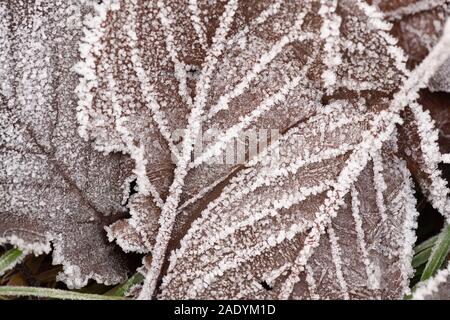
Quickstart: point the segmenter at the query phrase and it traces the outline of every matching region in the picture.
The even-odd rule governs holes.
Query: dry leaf
[[[118,154],[106,156],[96,151],[78,136],[76,113],[76,96],[74,92],[79,78],[71,68],[78,59],[78,44],[81,33],[81,22],[90,9],[84,1],[46,1],[39,3],[28,1],[3,1],[0,5],[0,73],[2,80],[0,90],[0,164],[1,193],[0,208],[0,243],[10,243],[28,252],[39,254],[53,250],[53,264],[63,264],[64,270],[58,277],[72,287],[85,286],[89,278],[109,285],[125,280],[128,269],[124,255],[107,241],[104,227],[122,216],[125,211],[123,182],[130,173],[129,160]]]
[[[377,5],[384,12],[385,18],[394,24],[393,28],[391,32],[399,41],[399,45],[404,49],[408,57],[408,65],[410,68],[415,66],[424,59],[437,42],[442,33],[445,23],[450,13],[450,1],[446,0],[370,0],[367,2]],[[448,59],[430,80],[429,86],[431,91],[443,91],[450,92],[450,82],[449,73],[450,59]]]
[[[164,280],[161,298],[267,298],[331,299],[348,298],[400,298],[407,288],[412,245],[414,241],[415,201],[405,164],[388,150],[376,155],[357,178],[356,182],[350,186],[347,166],[352,162],[351,154],[364,144],[363,134],[372,115],[357,113],[358,107],[340,100],[326,107],[326,115],[313,118],[306,124],[291,130],[271,150],[279,150],[280,158],[277,162],[270,153],[251,167],[240,172],[223,191],[219,198],[209,204],[181,242],[181,248],[172,253],[168,276]],[[317,233],[325,230],[328,234],[318,237]],[[328,215],[333,217],[331,225],[327,223]],[[347,184],[350,190],[339,189]]]
[[[375,9],[360,1],[347,1],[263,2],[255,7],[247,2],[230,1],[225,2],[192,1],[188,4],[169,1],[144,2],[136,1],[106,1],[97,7],[97,16],[87,24],[79,69],[85,76],[79,87],[81,132],[95,139],[98,148],[107,151],[118,150],[129,153],[134,160],[138,191],[130,203],[131,218],[112,224],[108,235],[127,251],[151,252],[152,259],[147,266],[147,278],[139,297],[153,297],[169,251],[186,232],[179,249],[172,253],[161,297],[263,297],[268,294],[260,284],[279,281],[268,296],[281,298],[318,297],[399,297],[407,291],[415,214],[414,200],[405,164],[397,156],[395,123],[402,123],[397,113],[418,97],[416,93],[443,61],[442,46],[429,60],[430,67],[421,69],[408,79],[403,55],[388,32],[390,28]],[[308,160],[293,172],[310,176],[314,171],[316,181],[310,185],[295,175],[271,180],[264,175],[275,170],[271,167],[215,163],[235,141],[249,155],[251,146],[238,137],[242,132],[266,127],[285,133],[280,143],[287,159],[272,159],[280,170],[322,151],[330,158],[309,168]],[[343,270],[341,261],[355,258],[341,252],[353,253],[359,249],[364,265]],[[319,289],[328,269],[316,276],[330,250],[333,257],[326,289]],[[366,227],[359,216],[359,203],[370,213],[379,212],[374,224]],[[211,136],[198,154],[194,144],[199,133]],[[372,184],[377,191],[375,202],[365,193],[357,190]],[[351,119],[340,138],[331,129]],[[353,219],[354,231],[333,228]],[[287,210],[279,219],[271,204]],[[246,160],[257,163],[262,160],[256,154]],[[389,160],[397,165],[385,169],[382,163]],[[247,191],[253,178],[258,188]],[[298,129],[308,132],[291,138]],[[337,153],[328,154],[334,142]],[[309,153],[302,156],[294,152],[298,149]],[[309,149],[296,141],[314,145]],[[357,273],[366,275],[352,282]],[[317,129],[307,127],[316,120]],[[394,199],[387,206],[384,199]],[[326,231],[329,241],[321,237]],[[431,169],[435,164],[424,161]]]
[[[445,92],[450,93],[450,59],[448,59],[435,74],[430,80],[429,87],[432,92],[442,91]]]

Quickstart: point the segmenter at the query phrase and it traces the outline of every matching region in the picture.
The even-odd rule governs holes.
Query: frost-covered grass
[[[122,300],[126,298],[116,296],[93,294],[80,293],[75,291],[45,288],[33,287],[21,286],[2,286],[0,289],[0,296],[10,296],[17,297],[24,296],[40,298],[56,299],[71,300]]]

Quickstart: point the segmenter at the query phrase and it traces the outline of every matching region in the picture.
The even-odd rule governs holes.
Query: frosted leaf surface
[[[436,275],[426,281],[418,286],[413,295],[412,299],[419,300],[450,300],[450,263],[446,269],[439,270]]]
[[[321,99],[327,94],[358,96],[358,90],[374,90],[360,96],[377,102],[390,96],[402,78],[402,73],[398,71],[399,55],[393,54],[392,43],[380,31],[378,35],[366,25],[378,20],[365,17],[364,7],[357,7],[350,1],[323,3],[318,1],[290,2],[280,1],[238,2],[221,50],[216,54],[211,48],[215,34],[212,30],[218,29],[227,2],[194,1],[188,5],[166,1],[161,2],[117,1],[112,3],[106,2],[98,7],[96,18],[91,20],[92,26],[87,23],[86,42],[91,31],[99,36],[100,45],[89,44],[82,68],[89,68],[94,79],[81,84],[80,118],[86,121],[81,131],[96,139],[97,148],[111,148],[111,141],[117,150],[128,152],[136,162],[139,195],[130,201],[132,219],[125,224],[121,222],[110,229],[111,239],[121,237],[120,232],[130,232],[128,239],[136,239],[136,243],[123,247],[127,250],[140,247],[139,251],[150,251],[152,242],[137,237],[152,237],[156,221],[172,180],[171,174],[174,164],[170,156],[183,136],[173,135],[174,130],[186,128],[186,117],[195,101],[204,101],[202,132],[211,137],[202,147],[205,152],[196,158],[185,179],[180,204],[187,206],[199,200],[243,165],[239,164],[216,164],[211,161],[215,156],[225,158],[225,150],[236,143],[248,153],[249,145],[237,139],[242,132],[263,129],[275,129],[281,133],[319,112],[322,107]],[[209,85],[198,88],[194,86],[203,75]],[[181,215],[180,228],[191,220]],[[138,205],[154,201],[152,206]],[[370,102],[375,110],[378,104]],[[207,59],[208,54],[215,59]]]
[[[434,94],[427,90],[421,90],[419,102],[423,105],[414,104],[404,112],[405,122],[400,128],[401,135],[400,144],[400,149],[414,178],[418,181],[423,191],[429,198],[435,207],[447,217],[449,213],[446,207],[449,190],[438,165],[442,160],[442,153],[447,153],[449,149],[448,142],[448,96],[444,93],[438,92]],[[450,11],[450,2],[446,0],[423,1],[419,0],[412,0],[390,1],[379,0],[375,1],[383,11],[387,19],[395,23],[391,33],[399,39],[399,44],[404,50],[408,57],[408,66],[412,68],[421,62],[429,53],[441,37]],[[448,58],[437,70],[428,83],[428,88],[432,91],[446,91],[448,82]]]
[[[172,181],[173,168],[171,150],[175,150],[174,144],[180,140],[173,134],[176,129],[183,129],[186,124],[186,118],[192,102],[190,91],[195,78],[188,75],[188,69],[194,70],[203,58],[203,51],[198,40],[187,35],[194,35],[193,26],[188,15],[180,13],[187,10],[187,6],[172,4],[163,10],[159,1],[104,1],[96,7],[95,18],[87,19],[84,38],[85,44],[81,46],[82,61],[77,68],[84,77],[78,88],[80,100],[79,107],[79,116],[81,120],[81,133],[86,136],[95,139],[97,149],[108,151],[119,150],[128,153],[135,162],[134,172],[137,178],[138,194],[130,199],[129,206],[131,216],[130,220],[117,223],[108,229],[111,240],[122,233],[130,233],[124,239],[123,235],[118,241],[126,251],[148,251],[151,246],[151,237],[148,233],[156,227],[160,208]],[[132,243],[130,239],[141,240],[140,244]],[[178,52],[176,48],[183,48],[183,52]],[[186,35],[181,34],[181,30],[186,30]],[[176,30],[170,29],[176,25]]]
[[[148,196],[157,205],[152,209],[141,207],[139,211],[148,210],[146,216],[157,217],[159,208],[166,197],[173,169],[171,151],[178,152],[175,144],[183,138],[177,131],[186,128],[186,117],[192,106],[192,99],[195,95],[195,83],[201,74],[201,68],[205,55],[205,50],[211,46],[213,35],[211,31],[218,27],[220,18],[224,14],[225,4],[219,1],[213,5],[208,1],[199,1],[186,8],[177,2],[131,2],[106,3],[97,7],[97,19],[106,19],[92,28],[88,27],[86,33],[87,51],[84,63],[80,64],[80,71],[90,70],[96,80],[90,82],[90,76],[86,76],[79,88],[81,97],[80,118],[84,121],[83,132],[95,138],[99,149],[111,148],[111,140],[115,149],[127,152],[135,159],[139,195],[136,199]],[[205,124],[204,129],[233,130],[238,133],[244,129],[270,128],[282,131],[306,116],[316,107],[320,98],[320,92],[309,91],[293,94],[292,90],[300,86],[300,78],[289,80],[302,67],[305,73],[309,70],[304,66],[309,52],[302,52],[292,46],[258,81],[260,85],[240,99],[232,100],[229,108],[233,111],[213,117],[218,111],[212,112],[213,119]],[[228,35],[226,52],[217,65],[222,67],[220,71],[213,65],[211,84],[215,88],[208,98],[208,109],[223,94],[231,88],[223,88],[228,83],[234,85],[241,75],[232,75],[237,70],[250,74],[255,59],[261,55],[260,50],[268,51],[275,42],[282,40],[287,43],[294,41],[286,37],[281,28],[275,35],[272,30],[274,23],[267,23],[267,19],[276,15],[277,22],[283,23],[283,29],[294,28],[301,5],[290,4],[283,7],[283,12],[277,15],[281,2],[260,1],[257,5],[241,1],[235,11]],[[215,166],[205,165],[192,170],[186,180],[186,192],[182,202],[197,194],[217,181],[226,178],[236,165],[222,165]],[[265,109],[273,108],[278,117],[273,117],[263,110],[261,119],[257,116],[248,117],[246,125],[235,123],[261,103],[260,99],[253,101],[263,89],[269,91],[260,98],[268,97],[282,89],[288,93],[279,93],[279,100],[267,101]],[[148,235],[153,227],[145,222],[134,209],[140,206],[131,204],[131,218],[127,227],[129,231],[145,224],[145,228],[134,232]],[[93,29],[102,35],[99,39],[103,45],[100,49],[89,43],[88,36]],[[110,232],[111,237],[117,237],[121,229],[117,224]],[[216,151],[220,153],[235,140],[223,143]],[[247,40],[250,28],[259,29],[251,33],[253,38]],[[260,35],[270,38],[265,45]],[[267,57],[261,68],[273,58]],[[305,109],[298,107],[308,101]],[[184,12],[192,12],[190,19]],[[249,104],[247,108],[238,108],[245,104]],[[247,45],[242,48],[244,42],[253,42]],[[249,84],[243,83],[244,91]],[[140,204],[150,200],[141,199]],[[290,66],[284,65],[291,59]],[[280,104],[287,99],[290,103]]]
[[[429,86],[430,90],[433,92],[439,91],[443,91],[449,93],[450,93],[450,59],[445,62],[433,77],[430,81]]]
[[[96,151],[78,136],[76,112],[76,97],[74,93],[79,78],[71,68],[79,58],[77,49],[82,27],[80,22],[91,9],[86,1],[1,1],[0,6],[0,112],[0,243],[10,243],[28,252],[39,254],[53,250],[53,264],[63,264],[63,271],[58,277],[72,287],[82,287],[91,279],[110,285],[124,280],[128,270],[124,255],[108,242],[103,228],[124,215],[125,209],[122,205],[124,198],[123,183],[131,170],[129,161],[117,154],[106,156]]]
[[[434,93],[425,91],[421,93],[421,98],[419,101],[425,109],[429,111],[431,116],[435,123],[435,127],[438,132],[438,141],[439,149],[442,154],[446,154],[450,153],[450,98],[449,93],[437,92]]]
[[[183,133],[178,132],[185,129],[202,63],[213,38],[211,31],[217,27],[226,2],[196,1],[189,2],[169,1],[105,1],[96,7],[96,16],[86,21],[85,40],[86,44],[81,47],[83,59],[78,71],[85,76],[79,87],[80,104],[79,113],[82,124],[81,133],[95,139],[98,149],[109,151],[120,150],[129,153],[134,160],[139,194],[130,201],[131,219],[116,224],[109,229],[110,238],[121,237],[120,233],[129,232],[128,240],[142,238],[141,244],[129,243],[123,247],[127,250],[141,248],[137,251],[149,251],[153,241],[144,238],[151,238],[158,219],[160,209],[172,182],[173,165]],[[238,18],[230,29],[239,31],[242,25],[264,8],[265,2],[261,1],[256,10],[247,10],[245,3],[236,14]]]
[[[365,297],[398,297],[406,291],[415,212],[409,177],[403,162],[396,155],[395,134],[391,137],[394,122],[400,122],[395,114],[385,113],[407,73],[402,52],[389,34],[390,26],[375,9],[360,1],[262,1],[257,6],[247,2],[191,1],[187,4],[168,1],[143,2],[137,1],[105,1],[98,6],[95,17],[86,20],[85,45],[81,47],[83,60],[78,69],[86,74],[79,86],[81,134],[95,139],[97,148],[106,151],[121,150],[134,158],[138,193],[129,200],[131,219],[116,222],[108,228],[110,240],[115,239],[126,251],[153,252],[140,298],[152,297],[170,249],[176,248],[178,240],[189,230],[171,257],[161,296],[168,297],[210,297],[221,294],[225,297],[259,297],[262,282],[277,284],[277,290],[267,293],[280,298],[325,297],[348,298]],[[269,166],[251,158],[249,164],[214,164],[210,160],[221,156],[244,130],[276,129],[283,135],[280,148],[285,153]],[[328,290],[322,289],[316,270],[331,255]],[[212,136],[191,160],[192,142],[198,130]],[[348,255],[356,247],[363,263],[353,270],[347,268]],[[367,225],[362,218],[368,212],[377,212],[375,225]],[[340,226],[353,218],[354,236]],[[378,190],[373,199],[362,190],[367,184]],[[386,170],[382,163],[388,159],[396,165]],[[248,152],[249,145],[239,139],[236,143]],[[393,108],[405,103],[401,93]],[[380,152],[381,144],[390,138],[391,142]],[[177,136],[176,129],[186,129],[185,133]],[[302,290],[306,280],[309,290]]]
[[[395,1],[383,8],[384,1],[374,1],[395,25],[393,35],[407,18],[433,12],[424,24],[434,21],[422,58],[402,44],[410,58],[420,60],[431,50],[424,63],[411,72],[406,69],[405,58],[381,13],[361,0],[256,1],[161,0],[108,0],[92,2],[93,10],[87,10],[85,0],[69,5],[10,1],[1,5],[1,19],[0,60],[2,110],[2,172],[6,228],[17,233],[4,239],[38,252],[55,248],[55,263],[66,264],[62,278],[71,286],[83,286],[89,278],[108,283],[119,281],[127,270],[121,256],[105,245],[104,226],[110,241],[115,241],[126,252],[147,253],[142,270],[146,277],[138,298],[311,298],[398,298],[407,292],[416,217],[415,203],[409,172],[413,173],[435,207],[449,218],[448,189],[437,167],[444,158],[439,147],[435,124],[417,102],[419,89],[424,88],[445,58],[450,36],[436,44],[447,9],[442,1]],[[260,132],[265,129],[272,130],[266,144],[255,149],[243,134]],[[228,149],[243,150],[246,157],[228,162]],[[96,253],[95,258],[82,256],[79,246]],[[198,133],[203,133],[202,151],[196,150]],[[17,229],[24,217],[31,220],[25,229]],[[406,26],[405,36],[419,36]],[[23,234],[33,226],[33,240]],[[26,11],[30,19],[10,13]],[[131,216],[123,220],[125,203]],[[128,199],[122,195],[134,191]]]
[[[377,69],[368,73],[370,89],[378,88],[378,94],[362,102],[363,106],[352,103],[354,110],[359,110],[369,122],[371,112],[374,117],[368,132],[361,130],[361,141],[353,148],[349,146],[348,159],[340,159],[336,154],[328,160],[335,163],[324,171],[331,176],[331,183],[323,176],[320,184],[305,189],[297,185],[290,186],[292,175],[287,174],[288,189],[299,193],[286,195],[283,178],[273,184],[269,176],[289,171],[295,161],[276,157],[275,166],[259,167],[257,161],[249,168],[238,173],[224,189],[219,197],[207,205],[180,243],[180,247],[171,254],[167,275],[163,279],[161,297],[216,298],[307,298],[402,297],[408,290],[408,279],[411,275],[410,261],[412,254],[416,213],[412,185],[406,165],[396,154],[397,142],[394,126],[396,113],[380,111],[390,102],[379,98],[383,86],[396,88],[396,73],[381,83],[372,84],[377,77]],[[413,102],[432,74],[447,57],[448,35],[446,35],[420,67],[411,74],[394,98],[389,109],[399,111],[409,103],[418,123],[420,151],[425,160],[427,178],[431,180],[430,192],[435,206],[445,215],[446,190],[436,169],[437,163],[434,138],[425,134],[434,130],[432,122],[424,116],[420,106]],[[404,72],[402,51],[392,45],[396,43],[386,32],[390,27],[378,19],[379,13],[360,3],[359,7],[368,17],[369,30],[378,30],[391,63],[398,68],[398,73]],[[376,209],[379,225],[368,224],[360,216],[360,205],[371,213]],[[337,118],[329,122],[323,118],[319,123],[323,126],[322,134],[315,137],[320,140],[328,130],[334,128],[330,123],[341,123]],[[302,216],[289,222],[292,207],[299,202]],[[354,219],[355,237],[349,237],[349,216]],[[357,19],[350,19],[346,30],[358,29]],[[364,90],[364,81],[352,78],[355,88]],[[363,263],[353,268],[356,244],[361,256],[355,261]],[[334,95],[326,99],[329,103],[343,92],[326,89]],[[370,186],[370,194],[360,192],[359,180],[364,180],[362,189]],[[327,275],[327,268],[320,270],[321,266],[327,266],[327,259],[335,269]],[[289,135],[293,128],[280,141],[295,142]],[[331,45],[333,34],[322,29]],[[329,73],[323,73],[325,80],[346,78],[331,77]],[[345,12],[346,2],[340,2],[339,12]],[[270,194],[258,187],[270,185]],[[326,159],[318,159],[319,165],[327,165]],[[295,151],[288,149],[287,154],[295,156]],[[309,150],[300,144],[299,150]],[[314,205],[309,215],[308,205]],[[328,71],[334,72],[332,66],[328,65]],[[327,12],[326,5],[319,12]],[[384,164],[384,160],[390,164],[387,169]],[[369,179],[366,170],[373,173]],[[377,231],[366,230],[374,226]],[[357,272],[358,268],[363,268],[364,272]],[[344,135],[349,143],[353,140]],[[312,199],[303,200],[312,194]],[[375,53],[371,57],[378,58]]]
[[[413,274],[409,263],[412,256],[412,249],[415,239],[416,217],[414,192],[405,163],[385,150],[374,158],[363,171],[345,199],[345,204],[340,208],[316,251],[312,255],[299,281],[294,287],[292,298],[299,299],[339,299],[343,298],[358,299],[399,299],[408,289],[409,277]]]
[[[396,1],[384,0],[373,0],[368,2],[376,3],[384,13],[387,19],[395,23],[392,32],[395,37],[399,39],[399,44],[405,51],[409,57],[408,64],[411,67],[422,61],[431,49],[437,42],[443,30],[444,24],[450,13],[450,1],[446,0],[400,0]],[[431,91],[450,91],[450,81],[449,74],[450,59],[437,71],[435,76],[430,80],[429,87]]]
[[[438,131],[434,127],[434,122],[431,118],[429,112],[423,110],[420,105],[414,104],[404,112],[407,123],[401,130],[401,150],[406,160],[411,171],[418,182],[423,192],[428,198],[433,206],[443,214],[447,219],[450,217],[449,204],[449,199],[450,191],[447,181],[443,178],[442,173],[438,165],[442,162],[442,155],[439,149],[438,141],[439,137]]]
[[[91,2],[79,0],[71,3],[39,1],[5,1],[0,4],[0,103],[1,211],[0,242],[11,243],[36,254],[54,249],[54,262],[65,266],[59,277],[71,287],[84,286],[90,278],[109,284],[123,280],[127,270],[124,257],[106,240],[105,233],[126,252],[152,253],[143,260],[146,279],[139,297],[186,298],[278,298],[282,299],[353,298],[398,298],[407,292],[416,213],[409,171],[413,174],[434,206],[449,219],[449,190],[439,171],[439,163],[449,161],[446,146],[437,143],[445,137],[445,120],[436,124],[417,102],[417,92],[438,68],[449,38],[434,50],[448,12],[447,1],[371,1],[383,10],[385,18],[395,23],[393,30],[409,57],[409,68],[431,53],[417,73],[406,71],[403,54],[380,13],[362,1],[220,1],[122,0]],[[241,134],[266,129],[277,131],[257,153]],[[445,62],[430,83],[430,89],[445,91],[447,68]],[[242,149],[247,157],[224,164],[211,161],[228,157],[228,149]],[[209,136],[200,153],[191,154],[198,130]],[[422,94],[421,103],[434,114],[444,114]],[[126,203],[132,217],[124,220]],[[136,193],[126,196],[134,185]]]
[[[399,40],[399,44],[408,56],[408,67],[414,67],[425,58],[430,50],[434,47],[442,33],[444,25],[450,11],[450,2],[447,0],[370,0],[367,2],[377,4],[384,13],[387,19],[391,21],[394,25],[391,33]]]
[[[381,154],[377,154],[357,178],[350,192],[345,193],[330,225],[319,219],[321,211],[326,209],[331,191],[340,188],[339,183],[348,179],[346,172],[350,155],[364,141],[362,133],[368,128],[369,114],[364,117],[353,111],[358,108],[341,101],[334,101],[327,115],[314,117],[305,124],[290,130],[271,148],[279,148],[279,157],[275,160],[270,153],[261,155],[250,167],[239,172],[225,188],[219,197],[208,205],[182,240],[180,247],[172,253],[167,276],[163,280],[161,298],[311,298],[399,298],[406,290],[410,273],[409,260],[414,239],[415,203],[409,177],[404,163],[392,154],[391,145]],[[328,233],[317,239],[311,236],[318,225]],[[306,267],[301,257],[314,249]],[[301,272],[294,276],[296,268],[301,268]],[[267,284],[271,289],[264,288],[263,283]]]

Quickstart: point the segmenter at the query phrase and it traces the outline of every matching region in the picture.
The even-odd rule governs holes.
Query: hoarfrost
[[[0,181],[0,243],[10,243],[27,252],[39,254],[53,250],[53,264],[63,264],[63,272],[58,277],[72,287],[85,286],[89,278],[105,284],[119,283],[125,278],[128,270],[125,256],[107,241],[103,227],[124,215],[122,184],[131,170],[129,161],[121,155],[106,156],[96,151],[77,134],[76,102],[74,91],[79,79],[71,67],[78,59],[77,45],[81,34],[81,20],[91,9],[86,1],[36,1],[1,1],[0,6],[0,75],[2,86],[0,90]]]
[[[99,5],[97,26],[88,25],[85,34],[101,34],[99,41],[89,44],[87,52],[99,63],[89,66],[96,79],[90,86],[88,80],[80,85],[80,118],[89,119],[84,127],[100,149],[111,150],[111,144],[130,154],[135,161],[139,192],[130,200],[131,218],[114,224],[109,229],[109,236],[126,250],[152,253],[145,282],[139,297],[145,299],[155,296],[168,253],[180,244],[170,255],[168,270],[163,280],[161,297],[241,297],[316,298],[399,297],[407,291],[416,214],[408,170],[396,153],[404,147],[394,126],[403,122],[398,113],[409,104],[416,106],[417,93],[442,63],[444,44],[412,75],[405,67],[405,57],[390,34],[390,26],[376,9],[361,1],[305,1],[301,3],[262,1],[254,8],[246,2],[221,2],[193,1],[181,4],[169,1],[149,3],[117,1]],[[241,131],[265,127],[276,128],[284,134],[279,142],[273,141],[271,148],[282,148],[281,158],[264,158],[264,151],[244,165],[216,165],[209,160],[221,157]],[[432,184],[424,184],[441,210],[445,195],[435,187],[441,182],[435,160],[430,159],[425,173]],[[194,139],[199,132],[212,133],[216,130],[225,132],[207,141],[202,152],[191,160]],[[365,275],[356,282],[354,271],[346,268],[356,247],[361,257],[361,269]],[[322,262],[312,267],[313,262],[331,256],[328,287],[315,282],[324,272],[315,269],[328,264]],[[378,213],[375,231],[368,229],[360,216],[369,211]],[[355,237],[347,238],[343,221],[353,221]],[[360,189],[371,184],[376,191],[373,199]],[[269,294],[262,289],[261,282],[271,283],[275,288]],[[441,8],[439,3],[431,7],[415,9],[414,13]],[[174,137],[174,131],[185,128],[182,137]],[[388,159],[396,165],[387,168],[383,163]],[[436,151],[424,148],[423,152],[434,156]],[[141,152],[135,156],[136,144]],[[368,241],[366,234],[376,235]]]

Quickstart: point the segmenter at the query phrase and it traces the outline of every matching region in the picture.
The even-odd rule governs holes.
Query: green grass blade
[[[438,235],[436,235],[424,241],[418,245],[414,248],[414,253],[417,254],[422,251],[433,247],[438,237]]]
[[[137,272],[124,283],[114,288],[106,293],[104,294],[106,295],[113,296],[117,296],[121,297],[125,296],[128,291],[134,286],[143,282],[144,278],[144,277],[141,273]]]
[[[432,251],[432,247],[426,249],[421,251],[415,255],[414,256],[412,260],[412,266],[415,270],[416,269],[420,266],[427,263],[427,261],[428,261]]]
[[[92,294],[81,293],[67,290],[63,290],[55,289],[34,287],[12,286],[0,286],[0,296],[12,296],[17,297],[24,296],[44,298],[54,299],[73,300],[125,300],[125,298],[121,297]]]
[[[421,281],[426,280],[433,276],[436,272],[441,267],[447,256],[449,252],[450,248],[450,225],[446,225],[443,229],[439,235],[434,245],[430,256],[421,277]]]
[[[22,260],[25,256],[25,255],[21,250],[17,249],[11,249],[7,251],[0,257],[0,276],[4,274],[7,271],[11,269]]]
[[[425,267],[425,264],[423,264],[421,265],[415,269],[415,271],[414,275],[410,281],[410,287],[413,288],[417,285],[420,281],[421,276]]]

